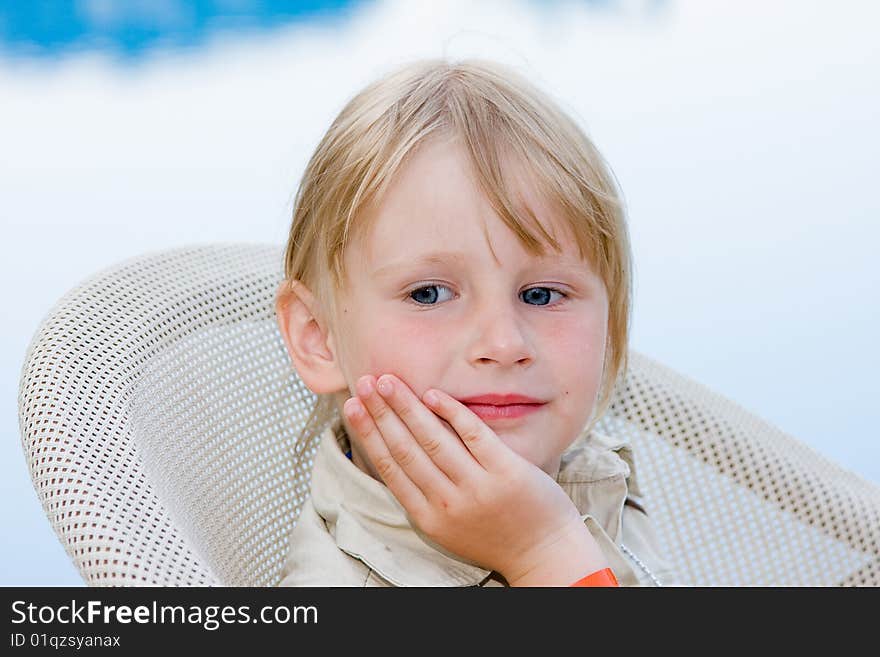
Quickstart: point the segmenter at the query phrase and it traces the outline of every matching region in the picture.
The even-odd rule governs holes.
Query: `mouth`
[[[490,421],[511,420],[521,418],[532,414],[544,407],[547,403],[525,403],[503,404],[465,403],[466,406],[484,421]]]

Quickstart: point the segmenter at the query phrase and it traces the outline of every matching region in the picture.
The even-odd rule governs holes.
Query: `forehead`
[[[399,265],[406,262],[445,263],[465,265],[471,262],[492,260],[499,266],[549,263],[582,269],[588,266],[581,258],[570,226],[537,192],[525,168],[512,160],[505,163],[510,200],[520,211],[520,215],[532,215],[534,221],[526,228],[544,244],[544,255],[531,254],[509,226],[503,222],[479,186],[467,153],[456,138],[427,142],[418,148],[403,165],[381,198],[365,213],[364,230],[358,245],[359,258],[371,273],[383,273],[392,264]],[[535,221],[560,244],[561,253],[557,253],[543,237]]]

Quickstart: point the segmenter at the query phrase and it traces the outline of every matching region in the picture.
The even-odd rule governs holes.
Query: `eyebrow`
[[[462,264],[468,260],[464,253],[458,252],[443,251],[441,252],[430,252],[417,257],[404,260],[399,260],[383,266],[373,271],[373,277],[381,277],[393,274],[398,270],[411,268],[428,264],[442,264],[450,262]],[[585,273],[588,268],[586,263],[577,264],[566,260],[551,258],[536,261],[537,266],[552,266],[561,267],[574,273]]]
[[[389,274],[401,269],[427,264],[442,264],[446,262],[453,261],[463,262],[465,258],[464,254],[457,252],[451,252],[446,251],[427,253],[413,259],[399,260],[379,268],[373,272],[373,276],[381,276]]]

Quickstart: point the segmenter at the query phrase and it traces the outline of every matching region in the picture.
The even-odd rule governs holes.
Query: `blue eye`
[[[418,305],[435,305],[438,295],[435,291],[433,294],[426,292],[441,289],[449,290],[448,287],[440,285],[429,285],[414,289],[409,293],[409,297],[416,301]]]
[[[429,306],[436,305],[438,295],[435,290],[442,289],[449,290],[448,286],[438,285],[427,285],[415,289],[408,293],[408,298],[416,302],[417,305],[424,306]],[[568,295],[555,288],[537,286],[539,287],[530,288],[522,293],[523,298],[529,301],[534,301],[535,303],[529,305],[548,305],[550,296],[555,293],[564,298]]]
[[[523,297],[530,298],[531,300],[538,301],[535,305],[547,305],[550,303],[549,298],[552,293],[555,293],[565,297],[566,295],[560,291],[554,288],[544,287],[533,287],[523,292]],[[539,302],[545,298],[549,299],[545,302]],[[540,292],[537,294],[531,294],[536,291]]]

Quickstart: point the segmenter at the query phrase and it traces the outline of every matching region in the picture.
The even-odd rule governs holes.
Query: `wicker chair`
[[[281,277],[281,249],[268,245],[224,244],[189,247],[140,256],[98,273],[65,295],[42,322],[26,353],[20,385],[19,418],[24,451],[36,491],[58,537],[88,585],[227,585],[270,586],[278,583],[291,529],[307,495],[314,448],[293,448],[315,399],[291,367],[274,319],[274,294]],[[628,375],[599,429],[629,437],[634,444],[644,496],[667,555],[684,582],[699,585],[880,585],[880,487],[835,464],[724,398],[633,351]]]

